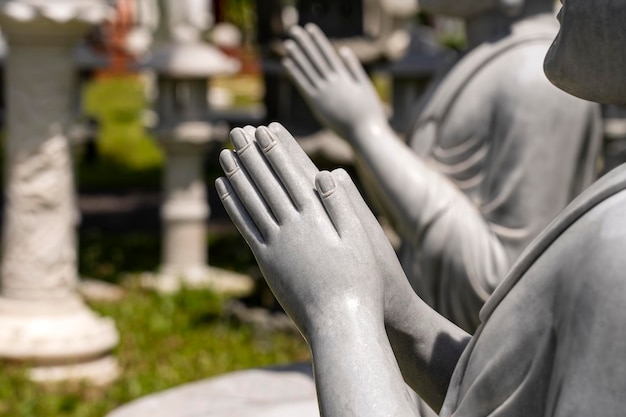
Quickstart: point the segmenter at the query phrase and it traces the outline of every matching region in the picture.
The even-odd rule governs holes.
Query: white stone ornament
[[[66,131],[71,121],[75,82],[74,53],[76,43],[93,24],[102,21],[111,12],[106,2],[98,0],[53,0],[45,1],[0,1],[0,25],[7,40],[8,54],[5,63],[7,98],[7,122],[5,196],[5,211],[2,241],[3,253],[0,271],[0,358],[32,361],[31,378],[43,381],[73,379],[86,379],[96,383],[106,383],[114,379],[118,372],[116,362],[109,354],[119,340],[113,321],[95,315],[77,295],[76,226],[78,221],[70,147]]]

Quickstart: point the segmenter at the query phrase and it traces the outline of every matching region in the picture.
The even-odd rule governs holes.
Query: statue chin
[[[598,57],[580,53],[574,48],[569,48],[562,41],[562,35],[559,34],[548,51],[544,61],[544,71],[550,82],[562,90],[577,97],[587,100],[604,104],[626,105],[626,96],[622,93],[626,88],[626,73],[622,64],[626,63],[626,58],[623,54],[615,53],[611,54],[614,58],[611,66],[601,65],[602,60]]]

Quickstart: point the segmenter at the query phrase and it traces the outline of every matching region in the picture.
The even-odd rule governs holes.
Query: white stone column
[[[161,143],[167,155],[163,182],[165,199],[161,211],[163,229],[163,247],[161,272],[163,280],[177,280],[182,277],[189,285],[204,280],[208,274],[207,263],[207,247],[206,243],[207,231],[206,222],[210,213],[202,171],[203,154],[213,135],[211,124],[199,122],[187,122],[170,131],[162,131],[160,135]]]
[[[83,302],[77,294],[76,227],[78,217],[69,144],[65,132],[71,118],[76,71],[74,67],[74,46],[90,26],[101,21],[109,11],[104,0],[0,0],[0,24],[9,46],[5,66],[5,86],[7,93],[7,115],[5,153],[5,199],[0,276],[0,357],[12,360],[26,360],[33,364],[32,377],[36,380],[86,379],[105,384],[116,376],[118,366],[109,353],[118,342],[118,334],[111,320],[98,317]]]
[[[148,277],[146,283],[150,286],[165,292],[178,291],[182,285],[192,288],[210,288],[219,293],[235,295],[242,295],[250,293],[253,287],[253,281],[247,276],[209,266],[208,262],[207,233],[207,223],[210,213],[202,169],[205,149],[212,143],[223,140],[228,134],[228,130],[224,124],[199,121],[186,121],[169,128],[157,129],[157,135],[166,154],[166,162],[164,176],[164,200],[161,211],[163,232],[162,263],[157,277]]]

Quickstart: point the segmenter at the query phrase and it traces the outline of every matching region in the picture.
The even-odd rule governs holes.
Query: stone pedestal
[[[102,0],[87,0],[9,1],[0,1],[0,25],[10,48],[5,65],[5,83],[7,91],[7,137],[5,147],[5,210],[2,241],[0,308],[0,357],[9,360],[28,360],[33,364],[32,377],[39,380],[87,379],[100,384],[111,381],[117,374],[116,362],[108,355],[118,341],[118,335],[113,323],[92,313],[76,293],[77,273],[75,227],[78,221],[69,144],[65,131],[72,115],[73,90],[75,86],[74,45],[90,26],[102,20],[109,10]]]

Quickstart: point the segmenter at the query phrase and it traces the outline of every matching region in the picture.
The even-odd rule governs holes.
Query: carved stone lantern
[[[67,130],[74,115],[73,108],[76,69],[73,57],[75,45],[90,27],[102,21],[110,10],[104,0],[1,0],[0,5],[0,24],[8,44],[8,53],[5,63],[5,84],[7,92],[7,136],[5,146],[5,207],[3,220],[0,304],[0,357],[11,360],[24,360],[32,364],[31,377],[36,380],[87,379],[97,383],[110,382],[117,374],[117,365],[110,353],[118,342],[118,334],[112,321],[97,316],[83,302],[77,293],[77,254],[75,228],[78,220],[70,150]]]
[[[173,35],[169,41],[160,41],[147,65],[155,72],[158,96],[154,105],[158,118],[155,133],[166,154],[166,163],[164,177],[164,201],[161,211],[163,231],[162,264],[158,275],[146,284],[165,291],[176,291],[181,285],[192,286],[208,286],[220,290],[229,290],[218,271],[207,266],[207,231],[206,224],[210,213],[202,171],[204,151],[211,143],[226,141],[229,126],[212,119],[207,97],[210,77],[232,74],[239,69],[239,62],[230,58],[214,47],[196,38],[177,40]],[[251,284],[248,280],[241,282],[230,280],[229,283],[245,292]]]

